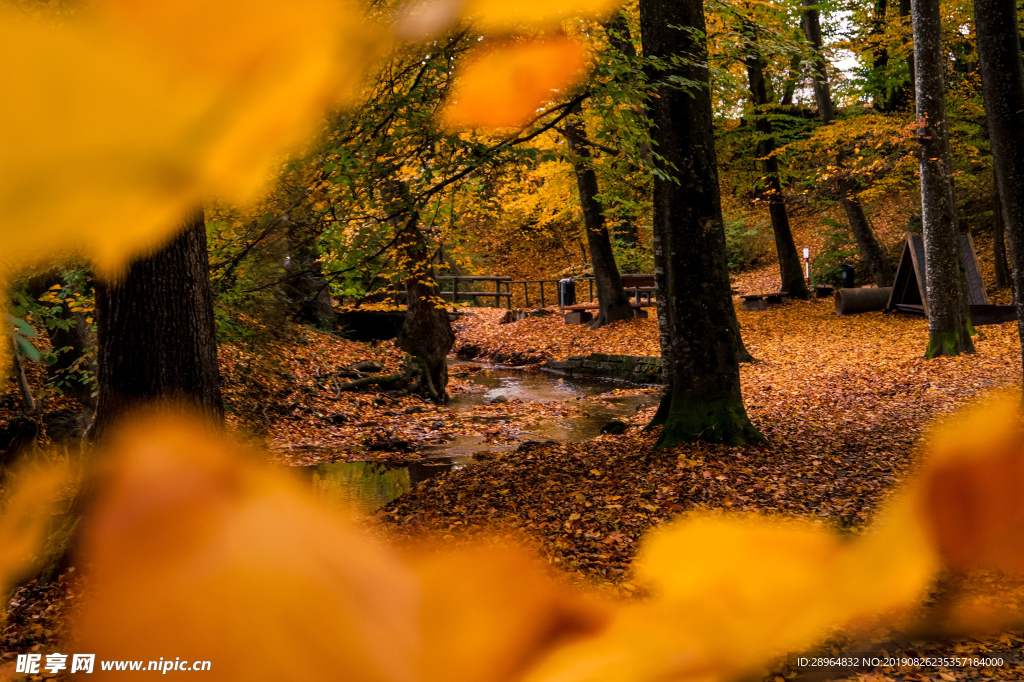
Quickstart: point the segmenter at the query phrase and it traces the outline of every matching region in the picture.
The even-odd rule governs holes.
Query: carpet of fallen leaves
[[[974,355],[923,360],[928,328],[923,318],[877,313],[836,317],[831,299],[791,303],[761,312],[737,311],[746,346],[758,361],[741,366],[743,392],[750,417],[770,442],[765,446],[737,447],[697,444],[652,454],[655,435],[640,429],[654,410],[640,412],[627,432],[580,443],[530,444],[480,464],[425,481],[376,515],[395,537],[413,537],[426,532],[454,540],[494,527],[531,538],[551,564],[573,573],[582,582],[627,594],[635,592],[628,568],[640,537],[648,530],[684,513],[701,510],[741,510],[809,517],[846,532],[859,533],[871,519],[874,509],[913,471],[926,427],[937,418],[995,389],[1021,386],[1021,354],[1015,322],[981,327]],[[657,355],[656,319],[634,320],[591,330],[548,315],[500,325],[500,311],[480,310],[460,323],[458,346],[460,353],[497,360],[527,362],[593,352]],[[931,679],[910,670],[903,679]],[[965,679],[966,671],[949,672],[953,679]]]

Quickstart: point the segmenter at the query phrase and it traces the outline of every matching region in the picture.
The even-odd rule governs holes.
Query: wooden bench
[[[590,311],[599,309],[599,304],[581,304],[583,305],[564,306],[562,310],[564,314],[564,319],[566,324],[581,324],[586,323],[592,320],[593,316]],[[634,317],[646,319],[650,315],[642,308],[656,306],[654,302],[648,301],[643,303],[634,301],[630,304],[633,309]]]
[[[770,306],[780,305],[784,303],[788,297],[788,291],[784,292],[777,292],[764,294],[746,295],[742,296],[743,301],[742,306],[743,310],[760,311],[766,310]]]

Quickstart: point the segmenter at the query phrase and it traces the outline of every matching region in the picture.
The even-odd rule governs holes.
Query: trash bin
[[[845,288],[852,288],[855,284],[855,270],[853,266],[848,264],[844,264],[840,266],[841,274],[841,285]]]
[[[559,279],[558,298],[560,308],[561,307],[576,305],[575,290],[575,282],[572,278]]]

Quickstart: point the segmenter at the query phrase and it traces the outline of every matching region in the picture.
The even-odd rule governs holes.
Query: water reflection
[[[435,458],[425,462],[397,465],[379,462],[349,462],[327,463],[309,466],[290,467],[296,475],[308,482],[318,499],[332,509],[346,516],[357,517],[371,514],[410,489],[419,482],[466,465],[471,460],[458,457]]]

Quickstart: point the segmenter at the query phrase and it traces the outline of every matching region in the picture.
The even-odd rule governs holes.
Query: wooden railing
[[[441,292],[441,297],[450,297],[453,303],[461,298],[494,298],[495,307],[501,307],[501,301],[504,300],[507,308],[512,309],[512,287],[522,285],[525,307],[531,307],[531,285],[536,285],[535,289],[539,295],[533,298],[542,309],[548,305],[548,298],[544,285],[552,285],[551,305],[558,304],[558,279],[514,280],[510,277],[500,276],[479,276],[441,276],[436,278],[440,284],[451,283],[453,289]],[[577,302],[582,302],[582,283],[587,282],[587,302],[593,302],[595,296],[594,277],[589,277],[575,278]],[[645,294],[649,304],[654,287],[631,287],[627,285],[625,290],[639,303]],[[494,282],[494,291],[460,290],[460,285],[472,282]]]

